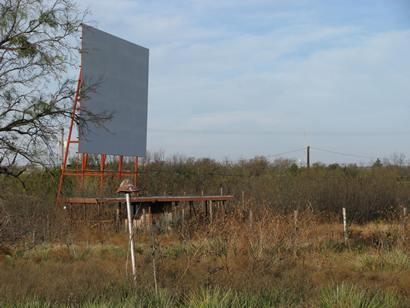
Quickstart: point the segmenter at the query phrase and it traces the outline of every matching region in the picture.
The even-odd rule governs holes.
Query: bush
[[[323,308],[346,308],[357,307],[364,308],[405,307],[401,306],[399,297],[393,293],[384,293],[378,292],[374,293],[359,289],[356,285],[342,284],[323,289],[320,295],[319,306]]]

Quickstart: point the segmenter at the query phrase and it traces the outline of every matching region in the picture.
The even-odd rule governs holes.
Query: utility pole
[[[307,168],[310,168],[310,146],[307,146],[307,153],[306,151],[307,156],[306,158]]]

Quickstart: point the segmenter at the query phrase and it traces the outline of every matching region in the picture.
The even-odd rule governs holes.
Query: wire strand
[[[285,152],[283,152],[275,154],[266,155],[265,157],[277,157],[279,156],[293,153],[303,151],[307,148],[304,147],[302,148],[301,148]]]
[[[330,150],[314,147],[312,147],[310,148],[316,150],[333,154],[335,154],[350,157],[362,158],[371,159],[375,159],[376,157],[369,156],[357,154],[347,153]]]

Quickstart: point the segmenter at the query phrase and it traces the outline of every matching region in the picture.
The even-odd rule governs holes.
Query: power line
[[[304,146],[303,148],[299,148],[299,149],[292,150],[285,152],[283,152],[275,154],[266,155],[265,157],[276,157],[289,154],[297,152],[303,151],[305,150]]]
[[[311,149],[313,149],[324,152],[335,154],[343,156],[351,157],[362,158],[371,159],[375,159],[376,157],[369,156],[357,154],[354,154],[341,152],[330,150],[315,147],[311,147]]]
[[[257,131],[223,130],[203,130],[181,129],[148,129],[148,132],[153,133],[176,134],[197,134],[212,135],[216,134],[223,135],[294,135],[296,136],[303,135],[306,133],[303,131],[268,131],[270,130],[262,131]],[[403,135],[410,135],[410,131],[310,131],[308,135],[338,136],[380,136]]]

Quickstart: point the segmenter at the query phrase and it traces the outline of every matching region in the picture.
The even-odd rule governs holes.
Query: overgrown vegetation
[[[151,194],[202,194],[219,194],[222,185],[223,193],[236,195],[236,200],[224,209],[215,205],[213,223],[204,218],[199,205],[197,213],[183,222],[178,216],[168,229],[159,226],[155,230],[155,257],[159,292],[155,293],[152,262],[152,238],[149,232],[140,230],[137,235],[138,286],[134,288],[129,279],[127,237],[123,229],[116,233],[114,224],[97,222],[90,208],[86,221],[70,220],[69,209],[56,208],[54,202],[57,170],[33,169],[23,175],[24,187],[11,177],[0,178],[2,193],[0,197],[1,220],[0,225],[0,306],[46,306],[65,305],[143,307],[343,307],[408,307],[410,303],[409,219],[402,216],[402,206],[407,205],[408,187],[405,180],[409,171],[407,167],[390,165],[369,167],[316,165],[306,170],[286,161],[269,162],[261,157],[247,161],[221,163],[210,160],[173,159],[167,161],[156,159],[145,162],[145,167],[141,168],[140,185]],[[76,182],[67,182],[65,193],[98,194],[99,182],[87,179],[81,193]],[[344,242],[341,221],[341,207],[347,207],[349,223],[349,242]],[[104,193],[109,194],[118,184],[119,179],[107,180]],[[103,212],[105,220],[114,216],[106,208]],[[298,209],[298,220],[295,226],[293,212]]]
[[[3,251],[0,263],[0,306],[44,306],[65,305],[141,307],[301,307],[311,306],[330,307],[408,307],[410,303],[409,232],[407,222],[404,229],[402,221],[387,223],[383,222],[352,226],[351,238],[346,245],[343,240],[342,225],[336,220],[326,223],[318,223],[321,219],[309,210],[300,213],[300,220],[296,230],[292,215],[278,215],[268,210],[251,224],[246,219],[240,209],[227,216],[220,210],[212,223],[198,223],[193,219],[166,232],[154,233],[156,270],[159,292],[155,292],[153,276],[151,232],[141,230],[136,235],[138,274],[137,288],[133,287],[130,277],[126,233],[104,232],[90,228],[71,230],[65,239],[29,246],[20,244]],[[377,245],[389,235],[396,239],[388,246]],[[373,237],[374,241],[368,241],[368,237]]]
[[[65,73],[77,65],[78,31],[86,13],[79,10],[72,0],[3,0],[0,6],[0,307],[52,307],[56,306],[121,307],[410,307],[410,256],[408,217],[403,214],[402,208],[409,205],[410,169],[401,157],[393,162],[377,160],[371,167],[314,164],[311,168],[298,167],[293,161],[279,160],[271,162],[263,157],[235,162],[175,157],[165,160],[160,153],[144,160],[139,179],[143,194],[233,194],[237,199],[225,207],[215,208],[213,221],[201,213],[202,207],[184,220],[178,217],[170,225],[158,224],[149,232],[140,230],[136,236],[138,261],[138,279],[136,287],[130,280],[126,235],[112,224],[113,208],[89,209],[80,221],[75,212],[79,209],[55,207],[58,170],[55,166],[55,145],[60,126],[69,116],[75,81]],[[108,178],[102,188],[98,178],[77,181],[66,179],[63,195],[90,196],[112,195],[119,183],[119,178]],[[340,215],[342,206],[348,210],[349,240],[343,239]],[[82,110],[82,116],[101,125],[110,115],[94,115]],[[95,84],[81,87],[81,96],[94,89]],[[99,166],[98,157],[90,157],[90,166]],[[154,285],[153,270],[158,281],[158,289]],[[107,168],[117,168],[112,161]],[[293,215],[294,210],[298,211],[297,221]],[[77,161],[71,160],[71,167],[75,167]]]
[[[349,221],[362,223],[382,219],[391,219],[400,215],[403,206],[410,205],[410,168],[404,165],[399,165],[387,162],[384,166],[377,162],[371,167],[360,167],[355,165],[341,166],[335,164],[327,166],[318,164],[309,169],[295,165],[292,161],[280,160],[271,162],[262,157],[236,162],[220,162],[208,159],[187,159],[176,157],[166,160],[158,155],[153,155],[145,161],[140,169],[139,183],[144,194],[151,195],[171,194],[175,195],[192,194],[198,195],[202,193],[219,195],[221,191],[225,194],[233,194],[240,204],[243,195],[246,202],[256,214],[267,208],[279,214],[285,214],[297,209],[302,210],[308,208],[326,218],[340,215],[342,206],[347,208]],[[9,228],[14,235],[3,236],[3,239],[16,237],[28,230],[32,233],[34,228],[37,234],[54,234],[58,231],[48,232],[50,225],[44,230],[46,224],[52,224],[56,215],[54,207],[55,190],[59,169],[46,170],[33,167],[19,177],[25,184],[25,188],[15,179],[8,177],[0,177],[0,186],[2,193],[0,197],[0,209],[3,219],[0,228]],[[113,196],[120,182],[120,178],[107,178],[105,187],[100,191],[100,178],[86,178],[82,190],[79,181],[75,182],[72,178],[66,178],[64,192],[65,196],[89,196],[104,195]],[[94,165],[98,166],[98,159],[91,159],[90,168]],[[116,170],[116,163],[109,163],[108,168]],[[71,161],[71,167],[75,168],[75,161]]]

